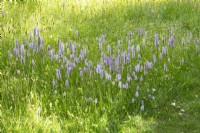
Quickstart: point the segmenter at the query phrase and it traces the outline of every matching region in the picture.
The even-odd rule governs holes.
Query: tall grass
[[[189,109],[186,105],[187,102],[194,102],[191,107],[194,107],[193,111],[196,112],[198,108],[199,93],[200,47],[199,41],[200,35],[199,1],[184,1],[180,2],[172,1],[139,1],[125,0],[127,1],[113,0],[67,1],[63,1],[56,0],[52,1],[14,1],[12,2],[4,1],[2,8],[1,73],[1,103],[1,124],[1,132],[152,132],[162,130],[162,126],[166,123],[159,122],[159,118],[179,120],[179,115],[190,116]],[[182,126],[175,131],[198,131],[200,127],[194,124],[193,126]],[[168,117],[172,109],[178,115]],[[194,122],[198,122],[199,114],[197,112]]]

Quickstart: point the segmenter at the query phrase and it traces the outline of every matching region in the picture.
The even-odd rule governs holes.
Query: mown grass
[[[200,131],[199,121],[200,99],[200,58],[198,50],[200,46],[199,42],[200,34],[200,1],[184,1],[180,2],[172,1],[140,1],[138,2],[130,0],[123,1],[117,0],[111,0],[70,1],[49,0],[49,2],[45,1],[24,1],[14,2],[2,1],[2,8],[3,13],[1,19],[2,36],[1,43],[1,86],[0,95],[1,99],[0,126],[1,132],[196,132]],[[132,80],[129,84],[128,89],[120,89],[115,79],[117,72],[112,73],[112,81],[107,81],[94,72],[96,64],[100,62],[100,53],[97,37],[101,37],[103,33],[105,36],[105,42],[103,45],[103,52],[108,55],[107,48],[109,43],[112,49],[111,55],[117,56],[118,47],[116,42],[121,41],[121,53],[127,50],[129,39],[131,46],[135,47],[139,44],[141,48],[139,53],[142,57],[141,59],[137,58],[138,51],[135,58],[129,64],[125,64],[122,73],[122,83],[126,82],[127,73],[132,73],[135,67],[140,61],[144,64],[147,60],[153,62],[153,55],[157,56],[157,62],[153,64],[153,69],[149,70],[147,76],[143,75],[143,71],[136,72],[138,76],[143,76],[144,81]],[[77,54],[86,47],[87,51],[86,57],[88,61],[92,60],[93,65],[91,71],[94,71],[92,78],[88,73],[84,73],[82,78],[79,75],[79,68],[84,68],[85,64],[84,62],[77,63],[69,78],[65,77],[66,70],[62,66],[66,64],[55,60],[51,61],[48,54],[47,45],[55,49],[55,55],[59,49],[58,36],[62,42],[67,43],[73,42],[77,44]],[[40,31],[40,35],[44,40],[44,50],[35,53],[28,47],[32,40],[37,45],[37,37],[33,39],[33,30],[35,26]],[[19,42],[20,47],[22,42],[25,46],[25,50],[31,55],[26,56],[25,62],[21,64],[20,56],[15,56],[13,50],[17,38]],[[175,37],[174,49],[168,46],[168,40],[171,35],[172,30]],[[168,47],[168,56],[163,55],[163,59],[159,61],[159,56],[162,50],[162,46]],[[157,32],[159,36],[159,46],[158,51],[154,45],[154,36]],[[59,81],[56,76],[56,69],[60,69],[62,77]],[[138,84],[140,87],[139,97],[135,98],[135,91]],[[145,100],[145,109],[141,112],[141,100]],[[52,79],[56,79],[56,87],[52,88]],[[65,79],[69,79],[69,88],[65,87]],[[164,73],[163,66],[166,62],[168,71]],[[141,27],[143,30],[143,35],[139,36],[138,31]],[[148,99],[147,94],[152,94],[155,99]],[[185,46],[181,44],[182,36],[185,40]],[[133,32],[132,39],[129,38],[129,31]],[[131,102],[132,98],[136,99],[135,104]],[[70,55],[65,53],[66,57],[70,60]],[[165,39],[164,43],[161,40],[163,35]],[[35,65],[30,64],[33,58]],[[105,71],[109,72],[109,68],[105,67]],[[97,105],[93,100],[98,99]],[[13,55],[9,57],[8,51]],[[183,57],[185,63],[181,63]],[[75,34],[78,30],[78,36]],[[144,32],[148,32],[147,36]],[[66,96],[62,95],[66,92]],[[170,104],[175,103],[175,106]]]

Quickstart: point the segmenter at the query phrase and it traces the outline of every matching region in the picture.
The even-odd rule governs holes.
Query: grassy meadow
[[[19,1],[21,0],[11,1],[5,0],[1,2],[1,25],[0,58],[0,132],[5,133],[72,133],[100,133],[104,132],[113,133],[128,133],[153,132],[163,133],[167,132],[171,133],[194,132],[198,133],[200,130],[200,101],[200,0],[192,1],[184,0],[180,1],[166,0],[161,1],[133,0],[42,0],[35,1],[27,0]]]

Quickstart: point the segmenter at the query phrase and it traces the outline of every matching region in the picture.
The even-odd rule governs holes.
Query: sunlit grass
[[[200,21],[200,8],[199,10],[200,2],[196,1],[181,1],[183,2],[169,1],[95,0],[62,1],[58,0],[45,0],[41,1],[23,1],[13,2],[3,1],[2,6],[2,35],[0,57],[1,62],[0,79],[1,86],[0,91],[0,132],[94,132],[162,132],[166,130],[173,132],[197,132],[200,128],[198,125],[200,116],[198,112],[199,108],[199,90],[200,86],[199,81],[200,60],[199,51],[200,29],[199,25]],[[117,57],[121,57],[120,71],[116,71],[112,72],[108,59],[113,58],[112,63],[115,64]],[[67,71],[74,61],[75,67],[68,78]],[[169,39],[174,35],[175,38],[174,47],[169,45]],[[124,64],[126,54],[131,54],[131,58],[130,62]],[[16,39],[18,40],[19,54],[15,55]],[[158,34],[159,46],[155,46],[155,34]],[[43,44],[40,48],[38,41],[38,36],[44,40]],[[61,48],[61,43],[64,43],[64,54],[58,53]],[[93,61],[90,70],[91,74],[87,71],[90,61]],[[163,47],[168,49],[168,55],[162,52]],[[143,72],[145,65],[148,66],[146,76]],[[73,44],[76,44],[76,53],[73,54]],[[20,51],[24,44],[25,55]],[[117,79],[117,74],[121,74],[120,83]],[[80,53],[86,51],[84,59]],[[141,68],[138,72],[135,67],[139,65]],[[54,50],[54,55],[49,54],[50,50]],[[97,72],[97,68],[103,64],[102,68]],[[137,94],[137,86],[139,86],[139,97]],[[128,83],[128,74],[132,78]],[[58,76],[58,69],[61,73],[61,77]],[[103,70],[103,78],[101,78],[101,70]],[[134,50],[129,49],[129,46],[133,46]],[[148,63],[153,63],[152,69]],[[68,60],[64,63],[64,56]],[[135,58],[132,54],[135,49]],[[22,61],[22,57],[25,57],[25,62]],[[36,32],[36,36],[34,37],[34,28]],[[31,49],[31,43],[35,45]],[[154,63],[154,56],[157,58]],[[192,115],[196,116],[191,120]],[[101,51],[101,41],[103,42]],[[80,61],[76,62],[77,57]],[[119,49],[119,45],[119,40],[121,44]],[[68,85],[65,84],[68,79]],[[184,45],[182,40],[184,37]]]

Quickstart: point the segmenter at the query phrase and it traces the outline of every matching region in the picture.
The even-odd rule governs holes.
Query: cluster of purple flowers
[[[19,45],[18,40],[15,41],[15,46],[13,52],[17,61],[19,57],[23,64],[27,55],[31,53],[30,51],[32,50],[33,54],[43,53],[46,58],[54,63],[56,62],[61,65],[55,69],[55,78],[52,79],[52,86],[55,90],[57,88],[56,81],[60,81],[64,82],[66,89],[74,85],[72,84],[70,85],[71,78],[70,76],[72,72],[78,70],[79,76],[74,78],[87,78],[89,77],[84,77],[87,72],[92,78],[96,77],[93,75],[99,75],[100,81],[103,80],[112,82],[116,82],[120,89],[129,89],[133,88],[131,82],[137,83],[141,83],[145,81],[145,77],[147,76],[148,72],[152,70],[156,66],[158,61],[157,58],[159,58],[162,62],[163,72],[166,73],[168,72],[167,64],[163,58],[168,56],[168,50],[175,47],[175,38],[172,32],[170,37],[168,43],[170,47],[167,45],[160,47],[159,42],[159,34],[155,34],[154,39],[155,48],[156,50],[154,54],[148,53],[152,57],[143,59],[143,48],[145,47],[138,44],[136,46],[133,42],[133,35],[132,31],[128,31],[128,47],[124,50],[121,46],[122,44],[125,45],[121,40],[118,40],[116,49],[110,45],[105,46],[106,42],[104,33],[101,37],[97,38],[97,42],[98,48],[97,53],[99,50],[99,59],[89,59],[87,55],[89,52],[85,45],[81,46],[75,42],[71,41],[64,43],[59,37],[57,47],[53,48],[49,45],[47,47],[47,55],[43,45],[44,39],[41,38],[39,29],[34,28],[33,37],[31,35],[30,38],[31,42],[27,44],[23,44]],[[132,103],[134,103],[139,96],[140,87],[138,85],[136,88],[135,94],[133,94]],[[143,38],[143,29],[140,28],[138,31],[139,36]],[[141,110],[144,110],[144,98],[141,101]],[[32,65],[35,66],[36,64],[35,59],[31,59]],[[147,38],[147,32],[145,32],[144,40]],[[185,41],[182,37],[182,44],[185,45]],[[166,37],[162,36],[162,41],[163,43]],[[152,98],[152,94],[148,94],[148,98]],[[79,37],[78,31],[76,31],[76,37]],[[91,102],[91,97],[86,100]],[[97,104],[97,98],[93,101]],[[198,44],[198,39],[196,39],[195,43]],[[181,62],[184,63],[184,58],[182,58]],[[170,58],[168,58],[168,62],[170,62]],[[123,75],[127,75],[125,79]],[[198,47],[197,45],[197,51],[199,51]],[[9,51],[9,55],[11,54]],[[27,47],[24,46],[27,45]]]

